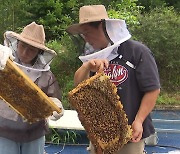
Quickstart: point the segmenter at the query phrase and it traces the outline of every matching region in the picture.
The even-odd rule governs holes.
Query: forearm
[[[89,77],[90,71],[83,65],[75,72],[74,79],[74,85],[76,86],[81,82]]]
[[[143,126],[142,126],[144,121],[147,116],[152,110],[154,107],[158,96],[160,91],[160,89],[156,89],[158,90],[151,91],[146,93],[142,99],[140,107],[137,114],[136,115],[135,119],[132,124],[133,134],[132,138],[132,142],[139,142],[139,141],[142,137],[143,130]]]
[[[107,68],[109,63],[108,60],[104,59],[93,59],[89,61],[84,63],[83,64],[75,73],[74,78],[74,85],[76,86],[81,82],[86,79],[89,78],[90,73],[91,71],[94,72],[101,72],[105,69],[103,68]]]
[[[136,120],[140,121],[142,124],[148,115],[153,109],[156,103],[157,98],[160,92],[160,89],[156,89],[158,90],[151,91],[146,93],[142,99],[141,104],[135,119]]]

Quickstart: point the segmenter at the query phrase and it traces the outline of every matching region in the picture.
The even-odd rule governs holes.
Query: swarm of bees
[[[110,81],[109,77],[101,73],[99,73],[94,76],[86,80],[79,84],[76,88],[69,92],[69,100],[73,107],[77,110],[79,118],[87,133],[89,139],[92,143],[95,148],[96,152],[100,150],[102,154],[112,154],[120,149],[131,139],[132,135],[132,130],[130,125],[128,125],[128,120],[122,105],[117,94],[117,89],[115,85]]]
[[[7,65],[3,71],[0,71],[0,98],[2,99],[12,108],[18,113],[26,120],[30,123],[33,123],[44,119],[52,115],[53,111],[57,111],[59,114],[61,111],[48,97],[45,93],[28,78],[12,61],[8,60],[8,61]]]

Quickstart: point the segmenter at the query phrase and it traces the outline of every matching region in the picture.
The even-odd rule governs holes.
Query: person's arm
[[[140,107],[136,115],[134,122],[132,124],[133,133],[132,142],[138,142],[142,137],[143,130],[143,126],[142,125],[144,121],[148,115],[153,109],[155,105],[157,98],[160,92],[160,89],[157,89],[146,93],[145,94],[142,99]]]
[[[74,85],[76,86],[82,81],[88,78],[89,78],[90,72],[90,71],[87,67],[86,69],[87,61],[86,63],[82,63],[84,64],[75,72],[74,79]]]
[[[58,99],[54,97],[49,97],[55,104],[57,106],[61,109],[61,113],[57,113],[56,111],[53,111],[53,114],[48,118],[51,120],[56,121],[60,119],[64,114],[64,109],[61,101]]]
[[[12,54],[12,50],[8,47],[4,46],[0,44],[0,70],[3,70],[4,69],[9,58],[12,60],[16,59],[15,58]]]
[[[76,86],[81,82],[84,80],[87,80],[85,79],[89,78],[90,73],[91,71],[94,72],[101,72],[105,69],[103,68],[107,68],[108,66],[108,60],[104,59],[93,59],[89,61],[82,64],[82,66],[75,72],[74,79],[74,85]]]
[[[53,101],[55,105],[59,107],[61,109],[61,113],[57,113],[56,111],[53,111],[53,114],[50,116],[49,117],[50,120],[54,120],[55,121],[59,119],[63,116],[64,112],[64,109],[61,101],[62,99],[62,93],[60,87],[56,78],[52,72],[50,71],[46,71],[48,72],[43,72],[40,79],[42,83],[43,82],[44,83],[44,81],[48,81],[48,86],[47,84],[44,85],[47,85],[47,87],[46,87],[44,92],[45,92],[48,97]]]

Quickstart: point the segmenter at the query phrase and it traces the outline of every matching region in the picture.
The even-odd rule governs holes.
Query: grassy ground
[[[166,92],[162,91],[159,96],[156,104],[155,109],[171,110],[180,110],[180,91],[174,92]]]
[[[157,103],[159,105],[180,105],[180,91],[176,91],[178,92],[170,92],[172,93],[168,92],[161,92],[158,98]]]

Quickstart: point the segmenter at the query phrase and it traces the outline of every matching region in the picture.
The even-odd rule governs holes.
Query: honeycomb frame
[[[6,66],[4,70],[0,71],[0,98],[4,100],[7,104],[19,114],[30,123],[33,123],[44,119],[52,115],[53,111],[60,113],[62,112],[60,108],[56,105],[54,103],[26,74],[17,66],[9,59]]]
[[[99,73],[94,76],[80,83],[78,86],[68,93],[68,97],[70,102],[75,109],[78,113],[78,116],[87,133],[89,139],[92,143],[95,149],[96,153],[107,154],[112,154],[121,149],[132,137],[132,130],[130,125],[128,125],[128,120],[125,112],[117,94],[117,89],[115,85],[110,81],[109,77],[101,73]]]

